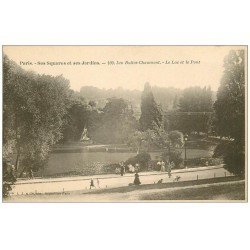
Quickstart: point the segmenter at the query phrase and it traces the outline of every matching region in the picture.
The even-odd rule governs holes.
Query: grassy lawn
[[[143,194],[139,195],[139,199],[142,200],[198,200],[219,200],[223,201],[232,200],[245,200],[245,184],[236,182],[237,183],[224,183],[220,185],[212,185],[204,187],[204,186],[200,187],[198,186],[190,187],[186,189],[185,188],[177,190],[168,190],[160,191],[148,194]]]

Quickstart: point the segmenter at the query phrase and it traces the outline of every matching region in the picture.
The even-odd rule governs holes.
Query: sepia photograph
[[[3,172],[2,183],[3,203],[55,202],[247,202],[247,119],[247,46],[239,45],[195,46],[151,46],[147,45],[127,46],[55,46],[35,45],[19,46],[3,45],[2,67],[3,71],[3,108],[2,113],[3,121],[2,160]]]

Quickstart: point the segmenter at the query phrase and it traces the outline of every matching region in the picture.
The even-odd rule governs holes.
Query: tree
[[[130,102],[132,106],[136,116],[138,115],[138,120],[140,116],[140,106],[141,91],[137,90],[132,90],[124,89],[120,87],[112,89],[102,89],[91,86],[83,86],[80,90],[80,94],[85,100],[90,101],[96,101],[97,107],[102,109],[105,105],[107,99],[112,97],[121,98]],[[160,104],[163,110],[172,109],[173,107],[177,108],[179,98],[182,92],[182,90],[172,87],[166,87],[152,86],[152,92],[154,97],[158,104]]]
[[[245,166],[245,55],[243,50],[239,50],[235,51],[231,51],[224,59],[224,73],[221,80],[217,95],[217,100],[214,105],[215,113],[216,115],[215,126],[217,134],[228,138],[226,142],[222,143],[217,150],[217,155],[219,150],[224,158],[225,166],[230,172],[237,174],[244,174]],[[222,149],[226,147],[226,151]]]
[[[92,112],[95,108],[95,107],[94,103],[90,102],[92,103],[87,104],[84,98],[80,96],[79,96],[77,92],[72,91],[70,97],[70,103],[65,116],[65,122],[63,128],[63,136],[62,140],[63,142],[72,141],[79,141],[82,133],[85,127],[87,127],[89,118]]]
[[[127,145],[133,148],[138,153],[140,152],[144,141],[146,141],[146,138],[145,133],[140,131],[136,130],[133,134],[129,135],[127,141],[126,140]]]
[[[109,98],[105,106],[99,114],[98,111],[95,115],[95,119],[89,118],[92,120],[88,122],[89,133],[91,138],[97,142],[104,143],[123,143],[127,140],[128,135],[133,134],[137,126],[136,120],[133,114],[133,110],[131,106],[128,102],[121,98]]]
[[[148,168],[148,164],[151,159],[151,157],[149,153],[145,152],[142,152],[140,153],[135,156],[128,159],[125,163],[125,165],[133,164],[131,165],[136,166],[134,165],[139,164],[140,171],[141,170],[146,170]]]
[[[209,112],[213,111],[212,92],[210,87],[203,87],[205,88],[197,87],[190,87],[185,89],[184,89],[182,97],[179,100],[179,111],[184,112]]]
[[[183,133],[180,132],[175,130],[176,131],[171,131],[169,134],[169,139],[171,143],[172,146],[177,147],[175,146],[179,147],[182,147],[184,143]]]
[[[158,128],[162,126],[163,116],[162,117],[162,112],[160,108],[155,101],[152,93],[151,86],[147,82],[144,87],[144,90],[142,94],[141,101],[141,115],[139,120],[142,132],[143,131],[149,130],[147,129],[153,130],[158,127]]]
[[[217,96],[217,100],[214,105],[216,113],[216,128],[219,135],[233,138],[236,140],[244,140],[245,122],[244,116],[245,106],[245,90],[244,55],[244,51],[231,51],[224,61],[224,74],[221,80],[220,86],[218,90]]]
[[[204,88],[198,87],[191,87],[183,90],[183,94],[179,100],[179,107],[177,112],[173,112],[168,115],[169,122],[168,123],[168,130],[179,130],[184,133],[197,132],[209,133],[211,129],[211,123],[213,107],[212,92],[209,86]]]
[[[127,145],[131,147],[137,151],[138,153],[142,151],[149,151],[152,149],[161,149],[165,148],[170,147],[170,143],[168,135],[164,129],[160,128],[156,128],[155,130],[151,130],[149,129],[145,131],[136,131],[128,137],[127,141]]]
[[[36,170],[46,164],[51,147],[61,139],[62,135],[61,131],[67,109],[69,89],[69,81],[61,76],[54,77],[46,75],[39,75],[32,72],[28,72],[24,70],[4,55],[3,70],[4,79],[3,84],[3,133],[4,157],[9,158],[16,157],[15,166],[17,171],[21,162],[22,168],[19,172],[21,175],[24,170],[31,169]]]
[[[163,161],[169,163],[173,162],[175,166],[176,167],[180,167],[180,166],[183,161],[182,155],[181,157],[182,152],[177,150],[170,150],[172,151],[167,150],[162,153],[161,157]]]
[[[7,197],[12,189],[12,185],[16,182],[16,179],[14,175],[14,171],[12,166],[8,160],[3,159],[2,171],[3,175],[3,187],[2,191],[3,197]]]

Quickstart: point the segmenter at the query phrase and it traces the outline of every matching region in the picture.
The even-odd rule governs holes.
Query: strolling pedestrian
[[[123,162],[120,163],[121,169],[121,175],[122,177],[125,173],[125,167]]]
[[[94,181],[92,178],[90,181],[90,189],[95,188]]]
[[[161,172],[165,172],[165,162],[163,160],[161,163]]]

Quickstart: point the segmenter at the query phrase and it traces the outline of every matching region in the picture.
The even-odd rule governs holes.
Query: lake
[[[65,150],[60,151],[56,151],[51,153],[48,164],[44,167],[43,175],[46,176],[69,173],[74,174],[90,175],[106,173],[104,168],[103,170],[103,166],[109,164],[114,163],[118,163],[122,161],[126,161],[127,159],[136,155],[136,152],[95,152],[81,151],[77,152],[73,150]],[[187,149],[187,158],[209,157],[213,155],[213,151],[197,149]],[[150,152],[152,160],[160,159],[161,152]],[[184,149],[177,149],[182,151],[182,156],[184,159]]]

